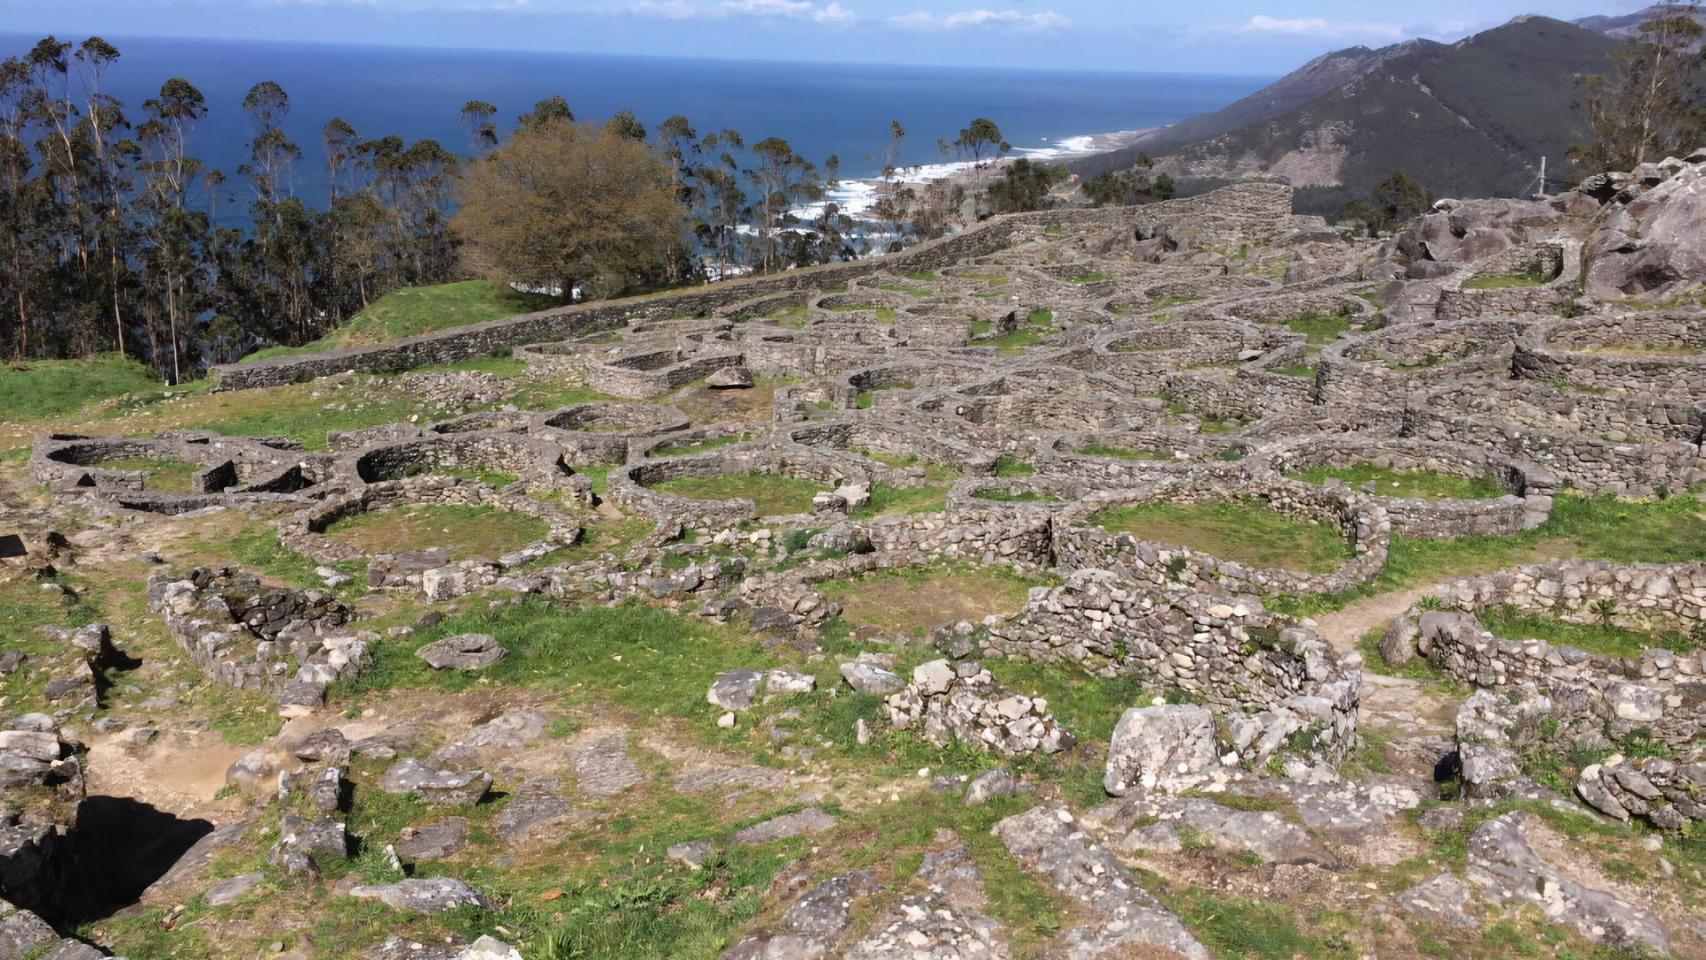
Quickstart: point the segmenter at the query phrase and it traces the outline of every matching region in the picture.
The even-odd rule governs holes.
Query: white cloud
[[[838,24],[850,24],[856,21],[857,17],[854,12],[844,7],[839,3],[831,2],[827,6],[815,11],[812,18],[819,23]]]
[[[1320,18],[1278,18],[1266,15],[1254,15],[1241,25],[1240,32],[1305,36],[1328,37],[1368,36],[1399,39],[1406,35],[1405,27],[1397,24],[1373,21],[1337,21]]]
[[[889,23],[908,28],[923,30],[949,30],[998,26],[1005,26],[1031,30],[1057,29],[1066,26],[1070,20],[1051,9],[1032,14],[1010,9],[999,10],[976,9],[943,14],[920,10],[889,17]]]
[[[631,0],[625,3],[597,8],[596,12],[678,20],[722,19],[743,17],[761,19],[811,20],[819,23],[844,24],[857,20],[855,13],[836,1],[821,6],[814,0],[718,0],[714,2],[699,0]]]

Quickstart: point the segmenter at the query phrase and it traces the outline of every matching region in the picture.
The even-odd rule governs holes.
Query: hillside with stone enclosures
[[[1706,200],[1705,150],[1532,200],[1449,200],[1386,240],[1353,239],[1293,209],[1290,188],[1255,182],[1149,207],[1014,214],[892,256],[534,314],[325,353],[283,355],[220,368],[212,385],[137,393],[0,430],[0,532],[19,531],[28,551],[0,565],[0,957],[546,958],[1009,958],[1706,957]]]

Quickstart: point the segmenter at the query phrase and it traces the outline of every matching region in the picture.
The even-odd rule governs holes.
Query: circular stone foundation
[[[1706,311],[1695,310],[1558,319],[1535,324],[1517,339],[1514,369],[1519,377],[1562,384],[1579,389],[1630,395],[1668,396],[1697,399],[1706,395]]]
[[[279,522],[280,541],[289,549],[324,564],[362,557],[370,557],[390,551],[364,550],[328,535],[328,531],[341,521],[399,507],[426,505],[485,507],[521,514],[543,521],[548,531],[541,540],[506,553],[515,557],[508,561],[502,556],[476,558],[504,566],[521,562],[574,543],[581,534],[580,517],[549,502],[536,500],[520,494],[500,492],[481,482],[430,476],[378,482],[299,511]]]
[[[1258,467],[1310,485],[1341,483],[1375,498],[1388,512],[1394,533],[1413,538],[1446,539],[1469,535],[1505,535],[1539,527],[1550,515],[1558,484],[1553,474],[1538,464],[1474,446],[1405,439],[1367,440],[1344,434],[1324,434],[1276,443],[1258,449],[1251,458]]]
[[[866,459],[792,445],[751,444],[720,447],[694,456],[663,458],[629,464],[609,474],[610,498],[625,509],[666,522],[677,522],[699,529],[724,528],[760,518],[783,518],[820,511],[837,515],[844,514],[849,504],[840,496],[817,498],[848,485],[868,491],[873,479]]]
[[[1346,488],[1325,488],[1257,477],[1230,478],[1200,477],[1159,481],[1141,487],[1093,493],[1058,514],[1054,527],[1054,551],[1059,567],[1105,569],[1143,583],[1197,585],[1214,591],[1263,595],[1337,593],[1371,581],[1384,568],[1391,535],[1391,521],[1376,501]],[[1330,570],[1304,570],[1219,556],[1209,549],[1181,544],[1182,539],[1220,540],[1226,553],[1249,547],[1265,555],[1278,552],[1276,531],[1298,535],[1337,564]],[[1136,532],[1115,532],[1123,516],[1137,517],[1142,524]],[[1208,513],[1204,508],[1226,512],[1227,516]]]
[[[532,433],[561,445],[568,462],[590,465],[616,464],[627,462],[633,442],[687,429],[690,421],[678,408],[664,405],[597,402],[576,405],[536,416],[532,422]]]

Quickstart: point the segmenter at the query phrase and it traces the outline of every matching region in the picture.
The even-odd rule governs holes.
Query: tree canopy
[[[1658,8],[1665,14],[1644,22],[1612,59],[1612,71],[1581,77],[1578,82],[1583,95],[1579,104],[1594,139],[1573,149],[1570,158],[1588,172],[1631,169],[1638,164],[1695,148],[1706,129],[1706,99],[1702,89],[1706,79],[1706,49],[1700,44],[1704,31],[1699,20],[1699,2],[1677,2]]]
[[[460,207],[452,226],[463,242],[468,261],[494,280],[533,289],[567,293],[578,286],[595,295],[611,295],[654,283],[666,272],[671,252],[679,249],[685,222],[668,162],[655,149],[618,128],[562,122],[524,125],[503,144],[467,169],[459,191]]]

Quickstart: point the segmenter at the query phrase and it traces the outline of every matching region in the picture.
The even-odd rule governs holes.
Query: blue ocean
[[[797,152],[816,163],[836,154],[848,179],[878,175],[891,120],[907,128],[903,164],[941,163],[938,138],[952,138],[975,116],[994,119],[1015,149],[1038,149],[1086,134],[1150,128],[1221,107],[1267,84],[1264,77],[1044,71],[999,67],[980,69],[752,61],[667,59],[587,54],[109,37],[123,55],[103,83],[124,101],[133,120],[140,120],[141,105],[170,76],[185,76],[205,94],[211,113],[193,134],[192,153],[233,177],[250,130],[240,104],[250,85],[265,80],[278,81],[292,98],[287,130],[305,153],[293,177],[297,194],[316,204],[326,196],[320,128],[335,115],[346,119],[365,137],[434,138],[460,153],[469,146],[458,116],[462,104],[473,98],[495,103],[506,128],[535,102],[553,94],[564,96],[579,118],[599,120],[627,107],[651,128],[673,113],[685,114],[701,134],[733,127],[752,143],[771,135],[787,139]],[[22,55],[37,38],[0,34],[0,55]]]

